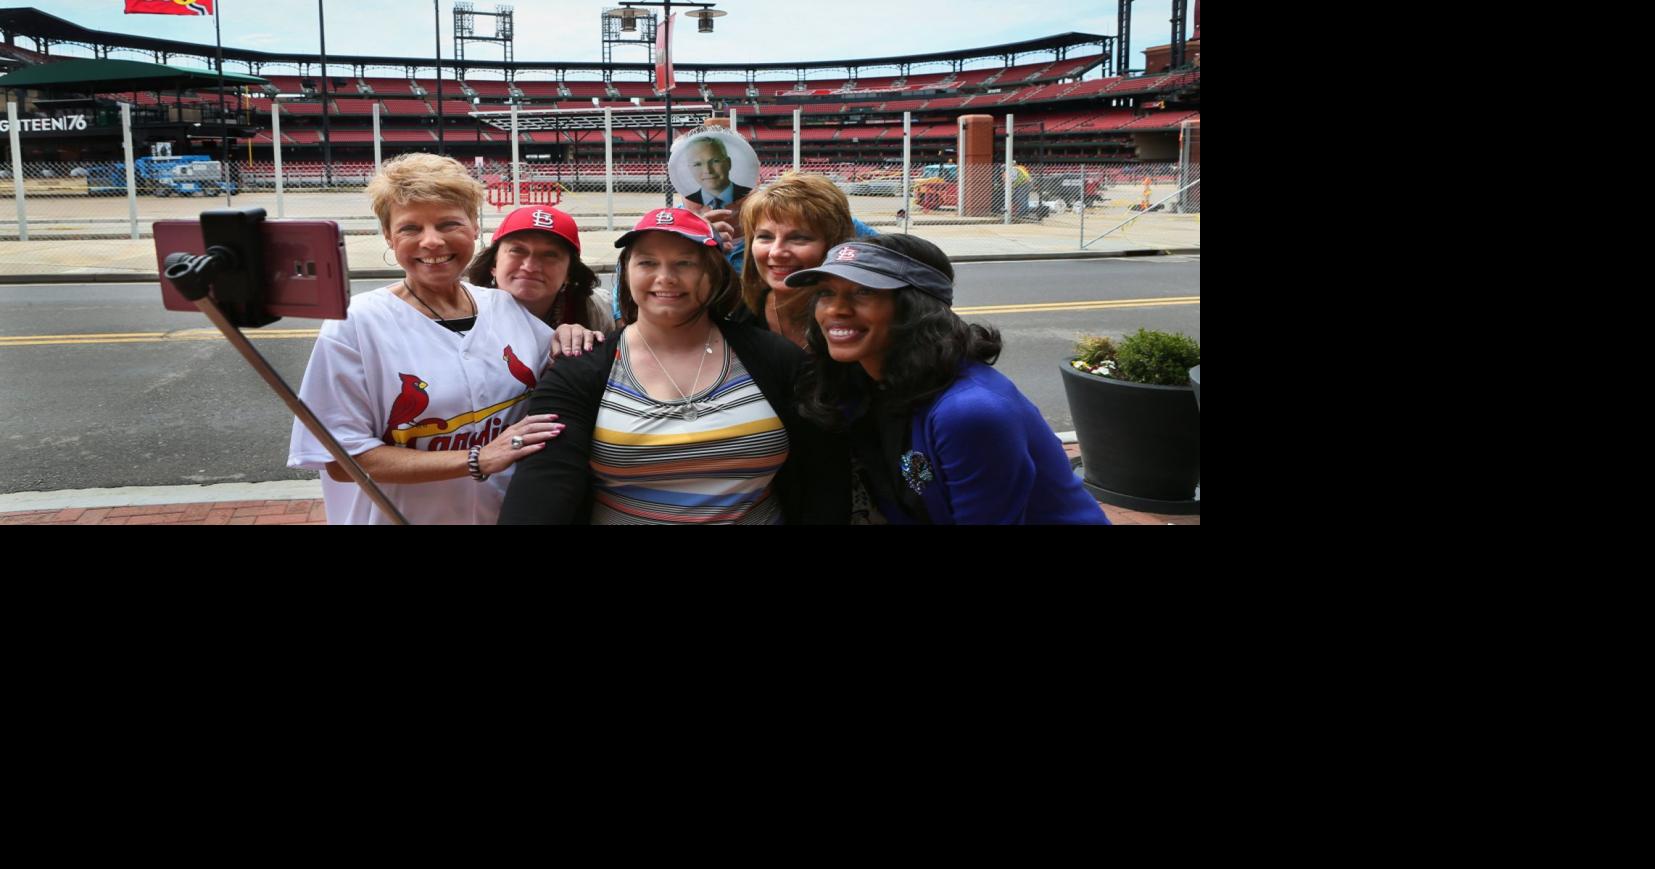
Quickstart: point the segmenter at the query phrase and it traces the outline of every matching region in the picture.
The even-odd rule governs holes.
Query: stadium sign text
[[[47,118],[19,118],[18,123],[19,132],[85,131],[89,126],[85,114]],[[10,120],[0,119],[0,133],[11,133]]]

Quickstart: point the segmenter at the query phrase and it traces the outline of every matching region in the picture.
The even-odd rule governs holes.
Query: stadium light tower
[[[607,15],[623,20],[622,31],[629,32],[635,28],[635,21],[639,16],[633,7],[660,7],[662,11],[662,25],[668,28],[663,44],[664,56],[657,58],[657,88],[661,88],[663,76],[670,76],[672,67],[670,39],[671,18],[673,7],[686,8],[694,7],[696,11],[686,13],[687,17],[694,17],[700,19],[698,31],[702,33],[713,33],[713,18],[725,16],[724,12],[713,10],[716,4],[693,2],[674,2],[665,0],[620,0],[623,8],[610,11]],[[665,97],[665,125],[666,157],[670,175],[670,159],[673,136],[671,86],[662,91]],[[667,207],[673,205],[673,190],[669,180],[665,197]]]

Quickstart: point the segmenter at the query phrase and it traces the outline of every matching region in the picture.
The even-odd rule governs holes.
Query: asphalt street
[[[155,284],[95,284],[91,285],[0,286],[0,439],[10,456],[0,467],[0,493],[103,487],[306,479],[316,475],[284,468],[292,415],[267,386],[200,314],[165,311]],[[1065,360],[1077,335],[1086,332],[1121,335],[1142,327],[1179,331],[1200,339],[1200,256],[1171,256],[1052,261],[957,264],[956,305],[966,319],[1000,328],[1006,347],[998,366],[1033,400],[1056,431],[1073,429],[1057,368]],[[298,388],[319,322],[285,320],[248,334],[288,384]],[[368,291],[383,282],[360,282],[352,291]]]

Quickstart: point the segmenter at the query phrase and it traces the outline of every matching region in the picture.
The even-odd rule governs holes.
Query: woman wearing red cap
[[[488,247],[470,265],[466,275],[474,285],[503,288],[556,332],[550,355],[578,355],[615,328],[607,293],[600,288],[598,276],[580,259],[580,232],[574,217],[551,206],[526,206],[513,211],[497,228]]]
[[[562,360],[545,374],[530,401],[530,414],[557,414],[565,428],[555,447],[521,461],[499,518],[502,524],[842,524],[848,519],[848,455],[796,415],[792,387],[805,353],[778,335],[724,319],[738,302],[730,269],[711,226],[685,209],[663,208],[648,213],[618,241],[617,292],[626,326],[611,351]]]

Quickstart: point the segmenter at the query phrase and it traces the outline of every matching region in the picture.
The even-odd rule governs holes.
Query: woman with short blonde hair
[[[379,173],[372,178],[366,190],[373,210],[379,220],[383,232],[388,232],[394,208],[416,202],[449,204],[465,212],[473,226],[480,226],[480,212],[485,193],[483,185],[471,177],[462,164],[453,159],[425,153],[410,153],[395,158],[383,165]]]
[[[515,462],[541,449],[562,430],[549,416],[526,416],[526,400],[547,360],[552,330],[505,291],[476,286],[461,279],[478,242],[483,189],[456,160],[417,152],[388,161],[367,188],[387,245],[405,274],[396,284],[351,298],[347,320],[324,322],[306,369],[299,395],[412,524],[492,524],[497,517]],[[294,421],[288,467],[320,470],[329,524],[383,524],[390,521],[343,472],[303,425]]]

